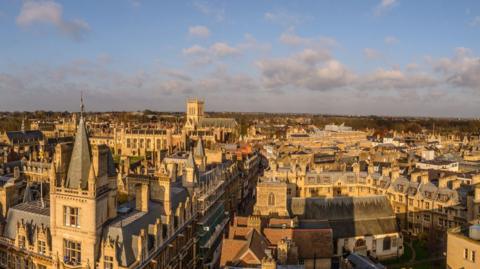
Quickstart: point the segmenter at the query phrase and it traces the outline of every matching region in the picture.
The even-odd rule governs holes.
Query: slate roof
[[[87,133],[86,128],[83,117],[79,119],[80,121],[78,126],[73,149],[69,166],[66,180],[65,187],[77,189],[77,188],[86,189],[91,165],[91,151]]]
[[[50,227],[50,209],[47,203],[45,207],[42,207],[40,201],[36,201],[28,202],[19,204],[14,206],[9,209],[6,220],[6,223],[3,236],[12,239],[16,239],[17,229],[17,223],[23,220],[27,225],[30,229],[31,232],[30,235],[33,236],[34,228],[42,225],[42,224],[46,227]]]
[[[6,134],[8,139],[13,143],[32,141],[37,141],[43,139],[43,134],[41,131],[37,130],[28,130],[26,131],[7,131]]]
[[[349,254],[346,258],[351,265],[353,269],[382,269],[386,268],[386,267],[378,263],[373,262],[372,260],[367,257],[360,255],[356,253],[351,253],[353,254]]]
[[[143,228],[146,232],[150,231],[149,226],[155,224],[157,218],[161,219],[162,223],[166,223],[165,211],[162,203],[160,203],[149,201],[149,212],[142,212],[134,209],[129,213],[116,217],[111,223],[104,227],[103,235],[105,240],[109,238],[113,240],[118,239],[119,244],[115,246],[117,247],[119,265],[127,267],[135,261],[138,254],[137,243],[137,238]],[[121,207],[135,208],[134,200],[133,202],[122,205]]]
[[[385,196],[369,196],[367,197],[345,197],[323,198],[292,198],[291,205],[291,213],[300,218],[300,227],[309,229],[331,227],[333,230],[333,239],[367,235],[397,233],[399,229],[394,213],[388,200]]]
[[[202,118],[199,122],[197,126],[197,127],[204,128],[212,127],[221,128],[230,128],[232,129],[237,127],[238,125],[234,118]]]

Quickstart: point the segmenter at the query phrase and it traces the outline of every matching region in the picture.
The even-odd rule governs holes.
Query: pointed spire
[[[81,117],[77,128],[77,132],[75,136],[74,148],[73,148],[65,185],[65,187],[70,188],[79,188],[86,189],[89,175],[90,171],[91,161],[91,154],[90,145],[85,124],[83,117],[83,98],[82,96],[81,105]]]
[[[24,133],[25,133],[25,117],[22,118],[21,128],[21,132]]]
[[[195,161],[193,157],[193,152],[190,152],[189,156],[188,156],[186,164],[186,168],[196,168]]]
[[[205,156],[205,152],[203,144],[203,141],[201,137],[200,137],[195,148],[194,153],[195,157],[203,157]]]
[[[84,110],[83,95],[83,91],[81,91],[81,95],[80,102],[81,103],[80,108],[80,115],[82,119],[83,117]]]

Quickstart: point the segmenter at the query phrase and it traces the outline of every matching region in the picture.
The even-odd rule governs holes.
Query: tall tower
[[[106,145],[92,146],[90,145],[82,112],[80,118],[70,159],[66,173],[51,172],[50,178],[50,220],[52,240],[52,253],[54,257],[54,268],[62,268],[66,265],[82,268],[95,268],[100,246],[102,228],[105,223],[116,216],[116,209],[117,191],[115,171],[110,150]],[[61,167],[67,165],[63,163],[57,163],[52,166]]]
[[[193,126],[196,126],[200,120],[204,117],[204,101],[196,98],[192,99],[187,100],[187,112],[186,110],[187,116],[187,125],[189,124]]]

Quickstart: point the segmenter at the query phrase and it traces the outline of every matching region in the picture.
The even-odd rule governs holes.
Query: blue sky
[[[480,1],[408,1],[402,0],[336,1],[171,1],[124,0],[106,1],[38,1],[2,0],[0,7],[0,110],[78,110],[78,95],[84,90],[88,110],[183,110],[186,97],[199,96],[206,100],[208,110],[233,111],[309,112],[313,113],[445,116],[460,117],[479,117],[480,85]]]

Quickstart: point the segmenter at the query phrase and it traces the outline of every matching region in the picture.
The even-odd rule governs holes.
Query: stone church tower
[[[64,147],[57,147],[57,151],[64,151],[68,152],[56,152],[56,156],[65,156],[71,151],[71,158],[57,158],[53,166],[54,171],[50,175],[50,219],[52,242],[52,253],[54,266],[62,268],[66,265],[81,268],[94,268],[100,248],[102,226],[109,220],[115,218],[117,213],[116,208],[117,195],[116,174],[112,156],[108,147],[104,145],[90,146],[84,119],[81,115],[79,122],[73,147],[70,151]]]
[[[185,128],[195,129],[200,120],[204,117],[204,101],[197,99],[189,99],[187,102],[187,112],[186,110],[187,117],[186,124]]]

